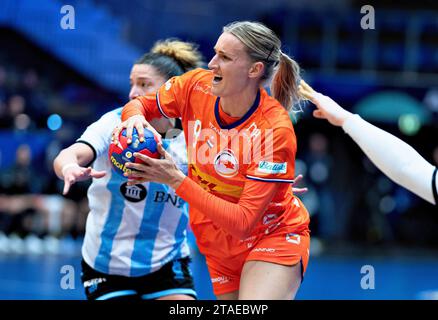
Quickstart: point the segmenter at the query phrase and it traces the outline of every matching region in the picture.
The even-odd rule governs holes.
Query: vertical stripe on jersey
[[[125,205],[123,216],[120,226],[114,241],[109,268],[110,274],[117,274],[126,276],[130,276],[131,262],[131,258],[134,248],[135,239],[138,235],[138,231],[142,222],[144,210],[145,211],[146,200],[134,203],[127,200],[124,201]],[[143,184],[147,191],[149,188],[149,183]]]
[[[112,193],[111,199],[110,210],[108,214],[107,219],[103,228],[102,232],[100,236],[101,240],[101,245],[97,256],[95,260],[94,267],[98,270],[103,273],[109,273],[109,266],[114,239],[115,235],[116,235],[120,225],[122,218],[124,210],[124,201],[123,197],[117,196],[119,192],[120,185],[117,183],[111,183],[111,181],[107,186],[108,190]]]
[[[163,191],[163,186],[157,183],[151,182],[149,186],[145,208],[145,212],[142,220],[138,234],[135,240],[133,252],[131,258],[132,263],[131,268],[131,276],[136,276],[146,274],[150,272],[152,255],[155,241],[156,241],[156,237],[159,231],[159,222],[166,202],[154,202],[155,195],[157,191]],[[156,223],[156,225],[151,226],[152,221]],[[141,270],[141,274],[137,274],[139,270]]]
[[[180,228],[181,218],[183,214],[187,215],[187,206],[184,201],[184,207],[178,208],[170,201],[166,201],[164,211],[168,214],[163,214],[160,219],[159,226],[159,231],[157,235],[153,250],[152,259],[153,263],[150,272],[154,272],[170,261],[180,257],[186,257],[189,253],[188,247],[184,239],[185,235],[178,231]],[[165,185],[164,186],[168,193],[176,196],[171,188]],[[181,221],[183,221],[187,224],[188,219],[187,217]]]
[[[188,246],[185,242],[187,234],[186,235],[187,230],[188,220],[188,214],[186,210],[184,210],[184,211],[181,215],[178,225],[175,232],[175,242],[173,247],[174,247],[172,251],[177,250],[177,254],[175,258],[176,259],[186,256],[185,252],[181,252],[181,250]]]

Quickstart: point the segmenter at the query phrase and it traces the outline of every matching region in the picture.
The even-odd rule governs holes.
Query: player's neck
[[[251,108],[256,98],[258,87],[256,88],[250,88],[236,95],[231,96],[221,97],[220,101],[220,105],[223,111],[228,115],[232,117],[241,117],[245,115],[247,111]]]

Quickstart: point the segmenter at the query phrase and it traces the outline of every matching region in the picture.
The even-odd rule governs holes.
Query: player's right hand
[[[322,119],[326,119],[332,124],[336,126],[342,126],[345,121],[348,117],[352,115],[351,113],[344,109],[342,107],[329,97],[317,92],[312,88],[302,79],[299,86],[298,85],[299,92],[303,97],[309,100],[314,103],[317,108],[313,113],[314,117]]]
[[[118,125],[113,131],[112,136],[112,144],[119,144],[118,138],[122,130],[126,128],[126,132],[127,142],[129,145],[132,141],[132,137],[133,129],[136,128],[140,142],[144,142],[144,128],[148,129],[154,133],[154,135],[158,137],[159,141],[161,141],[161,136],[148,122],[143,115],[134,115]]]
[[[63,195],[66,195],[69,191],[70,187],[75,183],[79,181],[83,181],[92,178],[101,178],[106,175],[106,171],[97,171],[90,167],[86,168],[78,166],[72,166],[68,168],[64,171],[64,184]]]

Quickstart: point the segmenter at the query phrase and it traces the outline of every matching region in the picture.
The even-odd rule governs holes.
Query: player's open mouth
[[[213,84],[218,84],[222,79],[223,78],[219,76],[215,76],[213,80]]]

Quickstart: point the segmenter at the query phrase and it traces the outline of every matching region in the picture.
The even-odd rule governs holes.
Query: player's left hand
[[[65,170],[63,170],[64,184],[63,195],[66,195],[69,191],[72,185],[77,182],[87,180],[91,178],[101,178],[106,175],[106,171],[98,171],[91,167],[84,168],[78,165],[74,165],[76,166],[71,166]]]
[[[132,141],[132,135],[134,127],[137,131],[140,142],[144,142],[144,128],[146,128],[153,132],[159,141],[161,141],[161,136],[155,129],[145,118],[143,115],[135,115],[122,122],[113,129],[112,135],[111,139],[112,143],[118,145],[122,150],[123,148],[118,139],[119,135],[122,130],[126,128],[126,134],[127,142],[129,145]]]
[[[134,153],[134,156],[144,162],[144,164],[128,162],[125,166],[130,169],[136,169],[134,170],[130,170],[129,174],[125,173],[129,180],[127,185],[133,185],[141,183],[153,181],[154,182],[166,184],[176,190],[186,177],[176,165],[171,156],[163,147],[160,142],[157,147],[158,151],[164,157],[161,159],[155,159],[139,153]]]
[[[292,184],[292,188],[293,194],[298,195],[306,193],[308,190],[308,188],[307,187],[301,188],[294,187],[300,182],[298,181],[302,180],[303,176],[300,174],[295,178],[293,183]]]
[[[314,118],[326,119],[333,125],[338,126],[342,126],[348,117],[349,117],[353,114],[343,108],[329,97],[317,92],[312,88],[302,79],[298,87],[300,95],[306,99],[310,100],[318,108],[313,111]]]

